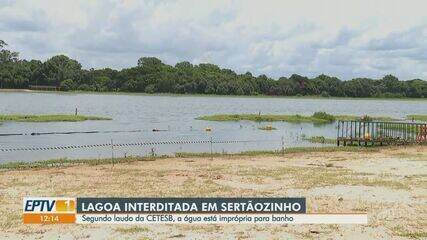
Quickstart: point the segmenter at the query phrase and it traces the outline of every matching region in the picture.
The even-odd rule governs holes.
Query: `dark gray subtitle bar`
[[[134,213],[149,214],[172,213],[262,213],[306,213],[306,198],[77,198],[77,213]]]

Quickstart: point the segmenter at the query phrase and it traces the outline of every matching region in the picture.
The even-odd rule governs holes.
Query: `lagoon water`
[[[112,117],[112,121],[58,122],[40,123],[6,122],[0,125],[0,134],[25,134],[13,136],[0,136],[0,162],[41,160],[57,158],[102,158],[114,156],[119,157],[134,155],[161,154],[170,154],[178,152],[210,152],[226,152],[230,153],[251,150],[273,150],[288,147],[314,145],[302,139],[301,135],[312,136],[321,135],[332,138],[336,136],[336,124],[331,124],[316,126],[310,123],[299,124],[280,122],[270,123],[278,130],[268,131],[259,130],[258,127],[268,124],[244,121],[236,122],[214,122],[195,120],[200,115],[244,113],[279,114],[293,114],[310,115],[317,111],[323,111],[333,114],[341,114],[383,116],[402,118],[409,114],[427,114],[427,100],[408,100],[360,99],[290,98],[202,96],[174,96],[130,94],[43,93],[39,92],[0,92],[0,114],[73,114],[77,107],[79,114]],[[82,147],[87,145],[110,144],[112,140],[116,144],[179,141],[174,144],[159,144],[123,146]],[[220,143],[197,143],[187,144],[178,142],[189,141],[211,140],[216,141],[250,141],[248,142]],[[31,133],[72,132],[84,132],[86,131],[102,131],[98,133],[53,134],[31,135]],[[18,150],[44,147],[59,148],[55,150]],[[61,149],[65,146],[82,146],[77,148]],[[206,132],[205,127],[210,127],[212,131]],[[153,132],[153,129],[165,130]]]

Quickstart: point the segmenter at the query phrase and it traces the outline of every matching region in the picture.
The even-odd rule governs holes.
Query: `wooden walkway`
[[[342,146],[351,145],[362,145],[366,146],[371,145],[397,145],[415,143],[427,143],[427,123],[418,123],[396,122],[377,122],[355,121],[339,121],[337,128],[337,146],[344,145]]]

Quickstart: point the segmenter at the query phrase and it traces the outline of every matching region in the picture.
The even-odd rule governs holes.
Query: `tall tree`
[[[76,82],[80,81],[83,73],[81,64],[75,60],[71,59],[64,55],[58,55],[49,59],[43,63],[40,70],[41,78],[40,84],[54,85],[59,86],[61,82],[65,80],[70,79]]]

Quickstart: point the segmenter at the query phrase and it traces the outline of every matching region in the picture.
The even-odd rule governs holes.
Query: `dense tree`
[[[256,95],[260,94],[284,96],[311,95],[353,97],[412,97],[423,98],[427,97],[427,82],[419,79],[400,81],[394,76],[388,74],[381,79],[358,78],[346,81],[342,81],[336,77],[328,76],[323,74],[311,79],[307,77],[295,74],[288,78],[284,77],[275,80],[264,75],[254,76],[249,72],[242,74],[238,74],[229,69],[222,69],[216,65],[208,63],[194,65],[186,61],[171,66],[154,57],[143,57],[139,59],[135,67],[126,68],[119,71],[108,68],[102,69],[83,69],[80,63],[64,55],[54,56],[44,62],[37,60],[19,60],[19,53],[8,50],[5,42],[0,39],[0,88],[27,88],[31,85],[45,85],[60,86],[63,91],[75,90],[92,91],[119,91],[157,93],[209,94],[244,95]]]
[[[21,65],[18,61],[18,55],[20,55],[16,52],[13,52],[7,49],[6,50],[7,44],[2,40],[0,40],[0,87],[7,87],[18,86],[22,85],[22,80],[23,80],[21,75],[19,75],[20,71],[20,69],[19,65]]]
[[[83,71],[82,70],[81,64],[74,60],[64,55],[58,55],[49,59],[41,65],[40,71],[41,75],[40,84],[52,85],[59,86],[62,81],[68,79],[78,82],[81,80]]]

